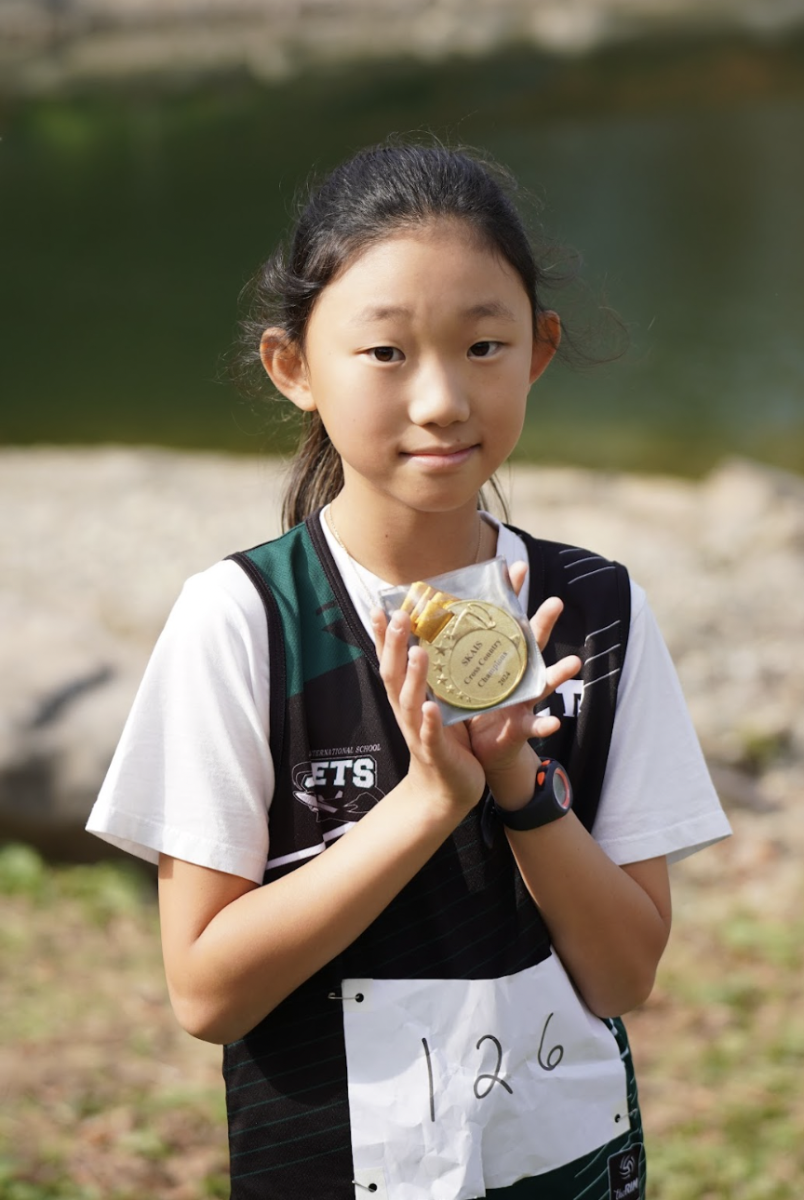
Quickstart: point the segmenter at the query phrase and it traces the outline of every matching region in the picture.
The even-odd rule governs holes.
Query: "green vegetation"
[[[143,901],[153,894],[153,889],[142,870],[127,862],[101,863],[90,866],[79,865],[52,871],[32,847],[14,843],[0,848],[0,895],[25,897],[38,905],[56,904],[60,901],[77,901],[87,919],[104,927],[116,916],[140,915]]]
[[[5,1036],[0,1065],[4,1084],[0,1118],[0,1200],[193,1200],[228,1196],[224,1109],[218,1050],[186,1037],[172,1019],[162,977],[154,890],[150,877],[125,864],[52,868],[26,846],[0,848],[0,880],[4,917],[0,931],[0,1008]],[[629,1019],[649,1144],[649,1200],[798,1200],[804,1171],[804,1093],[800,1085],[804,1056],[804,916],[783,922],[735,899],[725,910],[721,879],[715,902],[707,885],[681,875],[675,933],[650,1004]]]
[[[636,1042],[650,1060],[642,1072],[650,1091],[657,1089],[658,1105],[646,1104],[654,1198],[665,1200],[790,1200],[799,1195],[804,1173],[804,1096],[800,1084],[804,1053],[804,918],[786,924],[737,908],[726,922],[708,922],[704,913],[702,927],[688,930],[680,921],[663,972],[658,996],[635,1021]]]
[[[228,1196],[225,1121],[219,1049],[189,1039],[176,1024],[169,1007],[162,973],[154,885],[145,872],[125,862],[51,868],[28,846],[11,845],[0,849],[0,888],[4,915],[0,933],[0,1007],[5,1043],[0,1055],[3,1096],[0,1105],[0,1200],[183,1200]]]

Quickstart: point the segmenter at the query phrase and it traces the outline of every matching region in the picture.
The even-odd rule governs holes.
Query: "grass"
[[[0,933],[0,1014],[4,1035],[0,1058],[0,1196],[4,1200],[187,1200],[228,1196],[225,1118],[218,1049],[192,1040],[179,1029],[171,1014],[163,980],[153,882],[142,872],[119,864],[49,868],[27,847],[9,846],[0,851],[0,892],[4,913]]]
[[[637,1061],[644,1082],[646,1122],[650,1137],[651,1195],[660,1200],[790,1200],[800,1196],[804,1170],[804,1092],[800,1084],[804,1058],[804,920],[783,924],[739,909],[725,921],[710,925],[705,920],[693,931],[678,929],[662,970],[660,984],[649,1005],[631,1021]]]
[[[196,1200],[228,1196],[225,1120],[218,1050],[184,1036],[170,1013],[161,968],[155,900],[151,879],[124,864],[50,868],[28,847],[0,848],[0,890],[4,915],[0,931],[0,1014],[4,1036],[0,1057],[0,1200]],[[649,1149],[649,1200],[800,1200],[804,1168],[804,919],[800,902],[782,916],[741,900],[737,885],[724,897],[729,862],[721,856],[721,883],[715,894],[695,876],[679,876],[676,928],[651,1002],[629,1019]]]

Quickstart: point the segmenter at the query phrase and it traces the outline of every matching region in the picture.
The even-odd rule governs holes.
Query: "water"
[[[729,454],[743,454],[804,472],[804,45],[705,44],[652,47],[636,44],[567,63],[517,51],[477,61],[331,68],[270,88],[235,79],[3,102],[0,154],[2,266],[0,273],[0,441],[19,444],[121,442],[259,452],[287,444],[287,434],[267,420],[279,405],[248,406],[226,380],[223,359],[234,335],[238,291],[285,226],[295,189],[313,166],[323,170],[351,151],[392,131],[428,127],[449,138],[483,146],[504,161],[545,204],[543,219],[551,231],[582,250],[592,294],[604,294],[629,327],[630,345],[624,358],[586,371],[553,366],[534,390],[521,455],[533,460],[698,474]],[[555,297],[558,310],[582,325],[594,314],[590,299]]]

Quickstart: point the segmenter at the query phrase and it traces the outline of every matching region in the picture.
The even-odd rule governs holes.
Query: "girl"
[[[257,284],[254,347],[276,388],[306,415],[306,435],[288,486],[285,536],[225,561],[188,581],[160,639],[88,828],[158,865],[166,979],[177,1018],[191,1034],[224,1045],[233,1198],[422,1200],[632,1199],[644,1196],[644,1154],[635,1082],[621,1014],[646,1000],[671,927],[667,862],[728,834],[667,655],[643,596],[619,566],[580,549],[536,540],[483,513],[477,497],[518,443],[529,391],[560,345],[560,319],[542,303],[543,279],[500,172],[466,154],[431,146],[388,144],[360,153],[329,176],[302,211],[287,258],[275,254]],[[431,577],[497,556],[505,559],[549,668],[539,700],[492,711],[446,728],[425,691],[427,652],[409,645],[410,619],[399,611],[387,622],[375,599],[382,587]]]

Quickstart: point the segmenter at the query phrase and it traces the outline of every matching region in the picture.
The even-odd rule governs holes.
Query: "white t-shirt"
[[[274,791],[274,768],[269,748],[269,656],[265,609],[254,586],[236,562],[224,561],[187,580],[153,652],[87,829],[115,845],[152,863],[160,853],[262,883],[269,847],[269,813]],[[675,671],[642,589],[632,583],[632,614],[608,763],[593,835],[615,864],[625,864],[664,855],[672,862],[727,836],[731,832],[707,771]],[[327,520],[321,525],[352,601],[370,633],[369,598],[388,585],[352,561],[333,539]],[[496,552],[510,564],[528,559],[521,539],[501,525]]]

